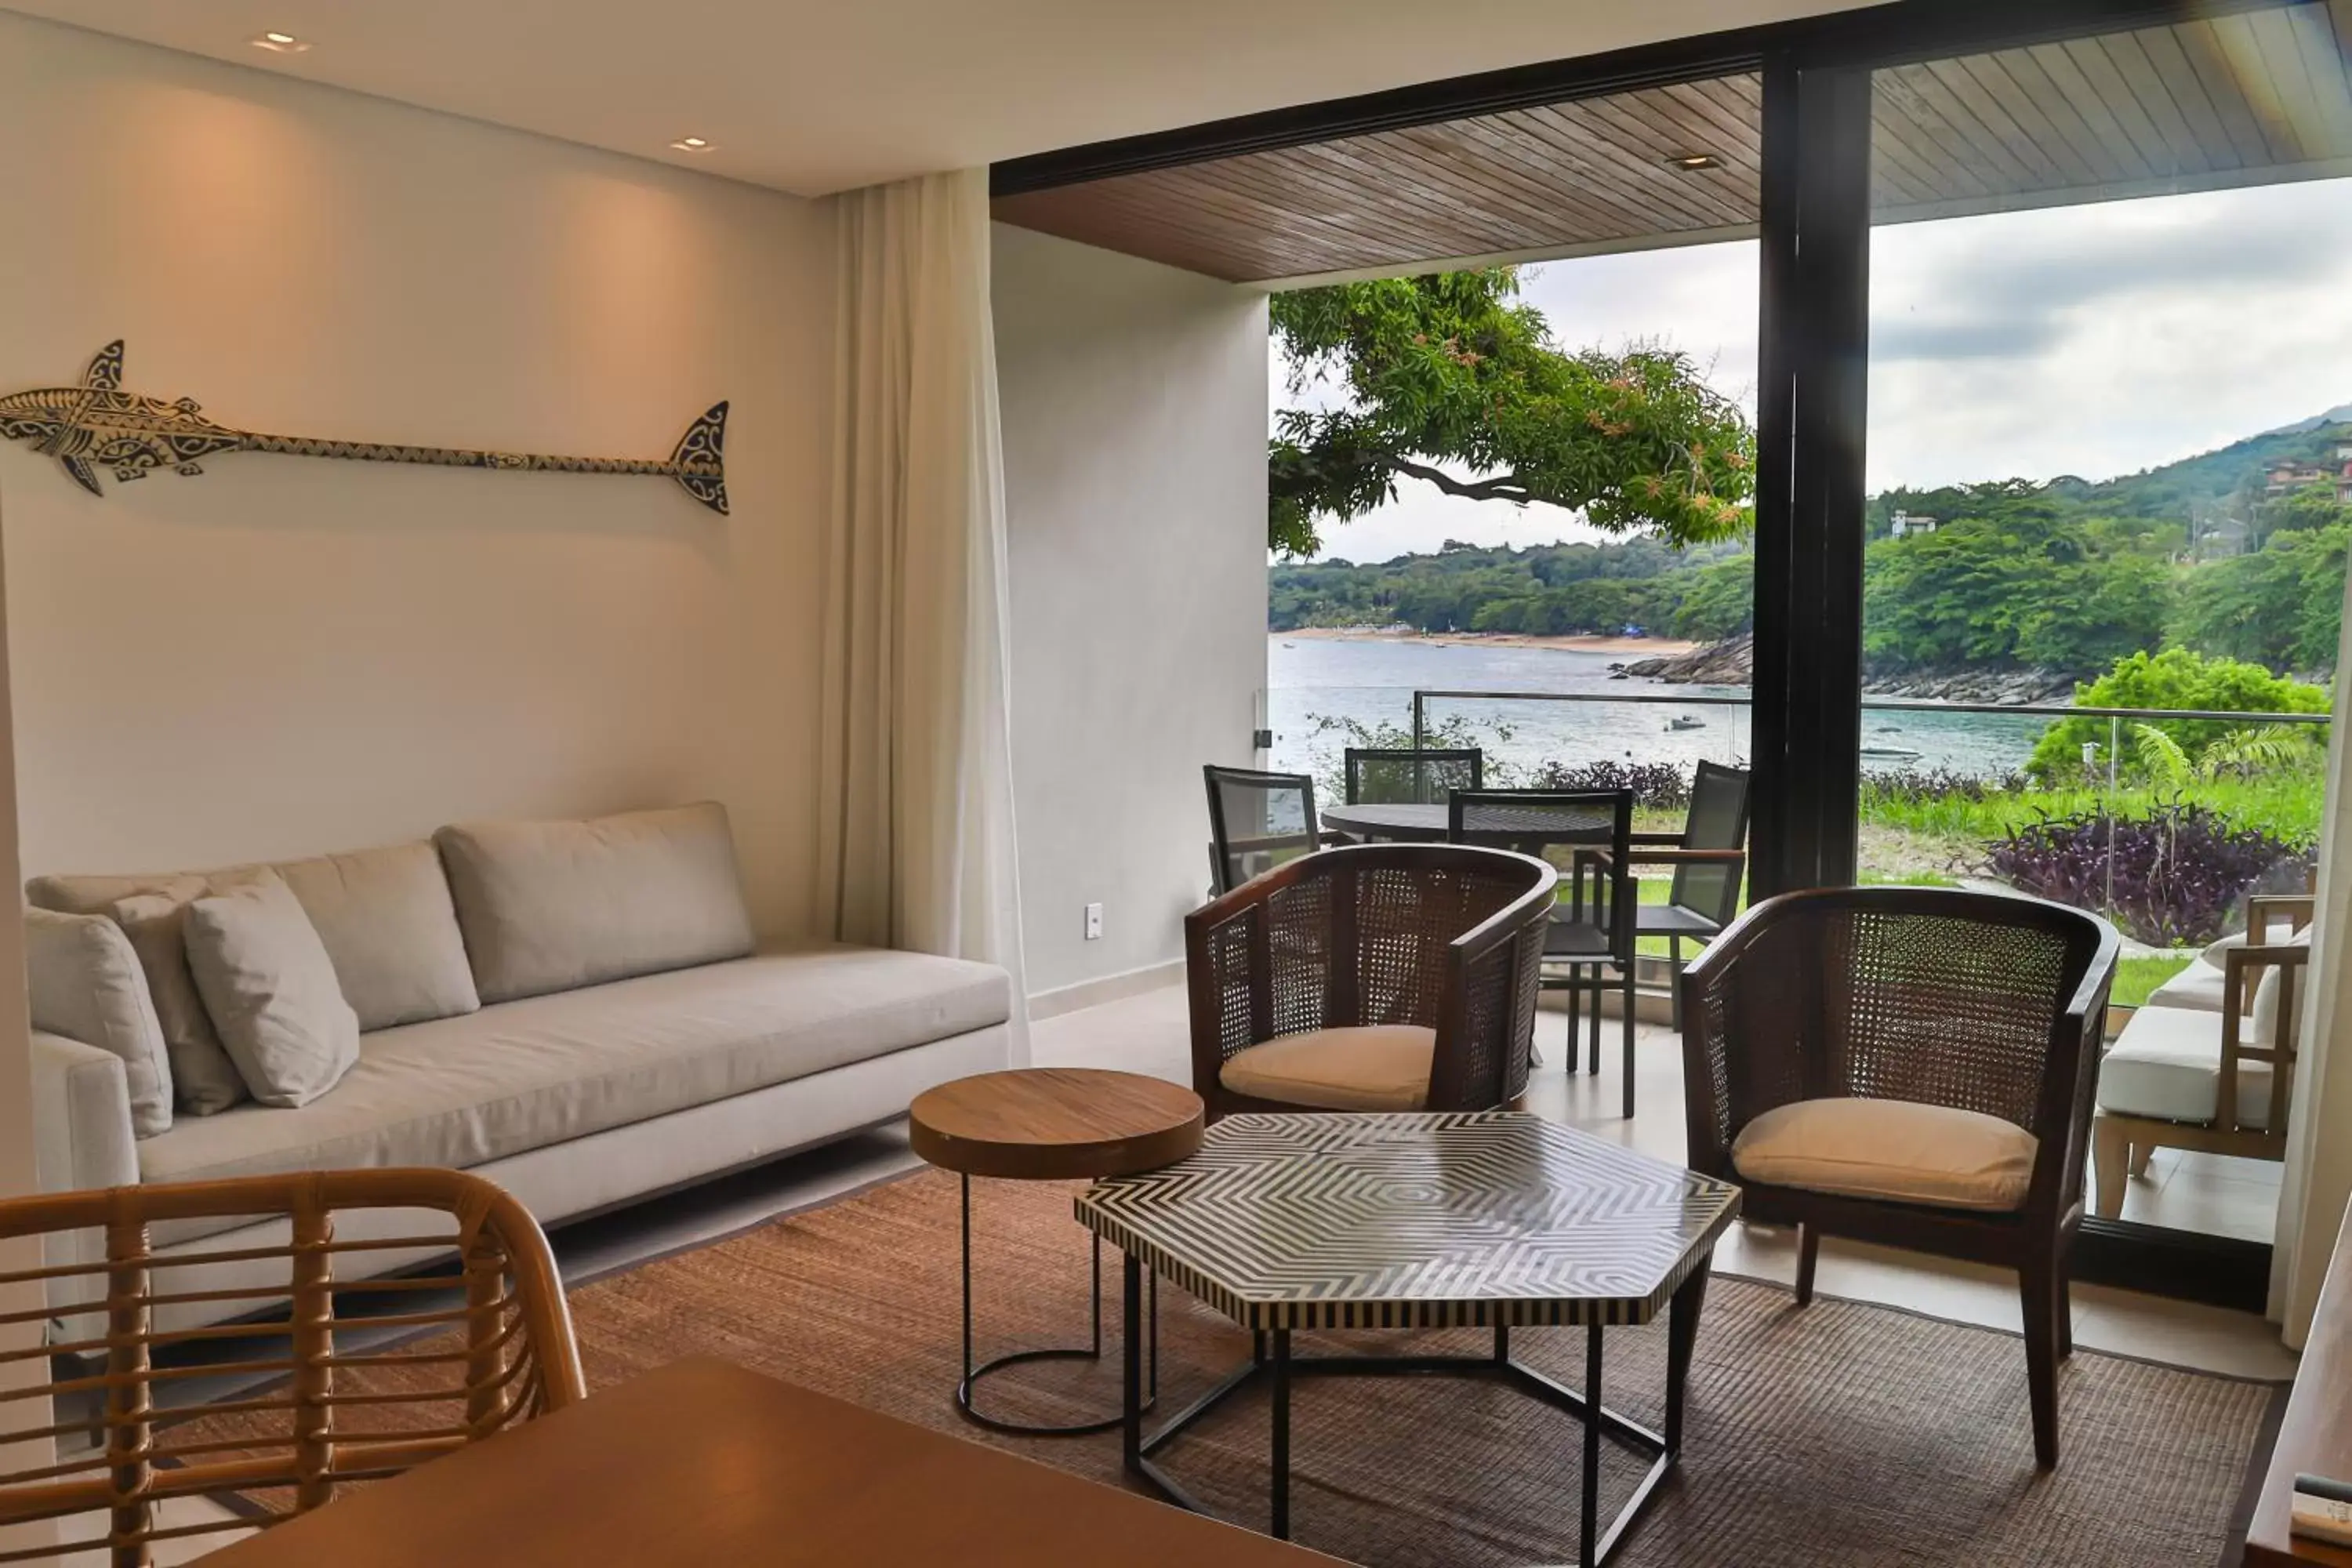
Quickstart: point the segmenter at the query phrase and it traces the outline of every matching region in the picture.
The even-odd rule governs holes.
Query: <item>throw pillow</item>
[[[245,1084],[226,1051],[199,995],[189,965],[184,939],[186,907],[204,891],[201,883],[191,882],[184,888],[126,898],[111,905],[110,916],[123,931],[144,972],[146,984],[163,1034],[179,1107],[191,1114],[208,1117],[247,1099]]]
[[[26,952],[31,1025],[37,1030],[70,1038],[111,1053],[124,1061],[134,1136],[146,1139],[168,1130],[172,1123],[173,1079],[164,1039],[138,958],[123,931],[104,916],[62,914],[31,908],[26,911]]]
[[[188,965],[223,1045],[255,1100],[268,1105],[292,1108],[310,1103],[332,1087],[359,1059],[357,1015],[343,997],[329,954],[300,903],[280,878],[272,873],[252,885],[194,901],[185,914]]]

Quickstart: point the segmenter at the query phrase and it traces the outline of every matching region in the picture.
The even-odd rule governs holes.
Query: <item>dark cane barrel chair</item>
[[[1470,1110],[1507,1107],[1525,1092],[1531,1049],[1542,949],[1558,878],[1549,864],[1520,855],[1473,847],[1381,844],[1329,849],[1281,864],[1188,916],[1185,930],[1195,1086],[1212,1120],[1245,1110]]]
[[[2037,899],[1946,889],[1874,887],[1785,894],[1755,905],[1692,963],[1682,979],[1688,1147],[1693,1169],[1742,1184],[1746,1219],[1801,1227],[1797,1300],[1810,1302],[1821,1236],[1832,1235],[2016,1269],[2019,1275],[2035,1455],[2045,1468],[2058,1460],[2056,1363],[2072,1352],[2067,1258],[2084,1211],[2084,1183],[2103,1021],[2120,943],[2100,918]]]

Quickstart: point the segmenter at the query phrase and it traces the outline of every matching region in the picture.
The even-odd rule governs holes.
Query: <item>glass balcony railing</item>
[[[2328,715],[1967,703],[1874,698],[1864,702],[1858,863],[1863,881],[2015,889],[2095,910],[2114,921],[2127,942],[2115,1001],[2134,1005],[2216,937],[2242,929],[2245,894],[2306,889],[2320,826]],[[1345,716],[1293,713],[1276,735],[1274,766],[1315,773],[1327,798],[1339,799],[1339,752],[1348,745],[1479,746],[1489,787],[1633,787],[1642,829],[1677,829],[1694,764],[1703,759],[1746,766],[1753,736],[1747,692],[1718,687],[1617,693],[1422,689],[1354,704]]]

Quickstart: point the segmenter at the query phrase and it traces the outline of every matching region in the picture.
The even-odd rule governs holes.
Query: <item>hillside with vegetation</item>
[[[2338,447],[2352,446],[2352,420],[2342,411],[2150,470],[2095,484],[2073,477],[1889,491],[1868,500],[1865,564],[1865,660],[1879,684],[1957,673],[2032,672],[2044,685],[2095,679],[2132,654],[2175,647],[2286,673],[2320,674],[2334,665],[2352,514],[2329,482],[2303,482],[2273,494],[2269,477],[2278,468],[2341,471]],[[1402,626],[1422,633],[1589,634],[1639,626],[1650,634],[1715,642],[1748,629],[1753,562],[1744,543],[1705,543],[1678,548],[1638,535],[1621,542],[1490,549],[1462,544],[1378,563],[1282,563],[1272,570],[1269,626],[1275,628]]]

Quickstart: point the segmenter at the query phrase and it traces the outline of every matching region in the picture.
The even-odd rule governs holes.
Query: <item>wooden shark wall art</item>
[[[96,355],[79,387],[41,389],[0,396],[0,437],[29,442],[37,452],[56,457],[78,483],[102,497],[98,470],[108,468],[118,481],[132,481],[166,466],[184,477],[203,473],[199,459],[224,452],[254,451],[367,461],[518,470],[661,476],[674,479],[698,502],[723,515],[730,510],[721,458],[729,404],[722,400],[692,423],[667,460],[599,458],[368,443],[240,431],[214,422],[193,398],[169,402],[121,391],[125,345],[118,340]]]

